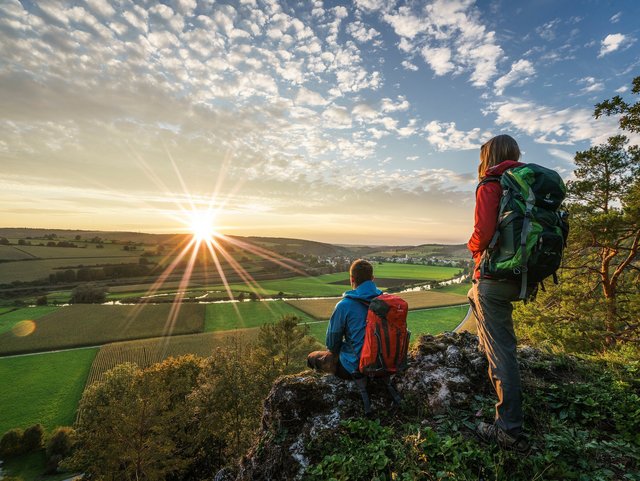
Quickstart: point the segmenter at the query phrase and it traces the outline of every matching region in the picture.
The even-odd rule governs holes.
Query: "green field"
[[[448,307],[411,311],[409,313],[407,322],[408,328],[412,333],[412,337],[415,341],[419,335],[428,334],[435,334],[455,329],[459,323],[463,320],[468,310],[468,305],[462,305],[460,306]]]
[[[462,295],[466,297],[469,290],[472,284],[469,282],[465,282],[460,284],[454,284],[449,286],[445,286],[440,288],[434,289],[434,292],[441,292],[446,293],[457,294]]]
[[[459,295],[439,290],[425,290],[401,293],[397,295],[407,301],[410,310],[457,305],[462,304],[466,302],[466,298]],[[315,299],[291,299],[286,302],[317,319],[329,319],[339,299],[340,298],[317,298]]]
[[[435,334],[453,330],[464,318],[469,308],[465,304],[461,306],[434,308],[412,311],[409,312],[407,322],[408,328],[412,334],[412,341],[417,340],[418,336],[425,334]],[[310,330],[310,334],[324,344],[328,325],[328,321],[312,322],[308,324]]]
[[[101,251],[97,250],[97,252],[93,252],[94,257],[57,258],[51,259],[7,262],[0,263],[0,284],[7,284],[13,281],[21,281],[26,282],[44,279],[48,280],[50,274],[56,272],[56,268],[63,268],[82,265],[88,267],[99,265],[109,264],[132,263],[131,257],[122,256],[116,257],[99,257]],[[68,250],[70,249],[56,248],[62,250]]]
[[[170,322],[170,314],[171,304],[122,306],[114,305],[77,305],[61,307],[35,320],[33,332],[6,332],[0,335],[0,354],[12,354],[59,349],[82,346],[94,346],[116,341],[163,336],[169,334],[188,334],[202,332],[204,328],[205,305],[187,303],[181,306],[175,322]]]
[[[5,310],[4,308],[0,314],[0,334],[10,331],[19,323],[26,320],[35,321],[45,315],[55,311],[59,307],[45,306],[39,306],[35,307],[22,308],[15,310]]]
[[[259,294],[267,296],[282,292],[288,295],[301,296],[339,296],[350,288],[346,283],[350,277],[347,272],[328,274],[313,277],[295,277],[276,280],[260,281]],[[417,283],[429,281],[437,281],[452,278],[460,272],[460,268],[388,263],[374,265],[374,272],[375,276],[382,279],[405,279],[409,283]],[[250,292],[248,285],[235,283],[231,286],[232,290]]]
[[[97,348],[5,358],[0,358],[0,377],[3,387],[0,391],[0,434],[14,427],[25,428],[36,423],[42,423],[48,432],[59,425],[70,425],[74,422],[76,410],[92,363],[98,350]]]
[[[258,334],[258,328],[237,331],[223,331],[189,335],[175,336],[168,338],[157,338],[108,344],[101,347],[92,365],[87,384],[100,381],[105,373],[117,365],[126,362],[132,362],[137,364],[141,367],[148,367],[169,357],[176,357],[191,354],[202,357],[210,356],[216,348],[233,345],[236,341],[247,342],[255,340]]]
[[[89,258],[102,257],[106,258],[119,257],[131,257],[140,256],[143,251],[141,247],[137,248],[141,250],[125,251],[123,245],[111,244],[103,244],[103,248],[98,249],[95,244],[79,242],[72,239],[61,239],[75,243],[79,247],[53,247],[33,245],[29,246],[5,246],[28,256],[42,259],[71,258]],[[0,260],[2,255],[7,255],[9,251],[0,251]],[[32,243],[47,242],[42,240],[36,241],[31,240]]]
[[[205,331],[217,331],[258,327],[266,323],[274,322],[281,318],[283,315],[290,314],[298,316],[302,322],[313,321],[315,319],[283,301],[265,301],[261,302],[253,301],[247,301],[240,303],[215,303],[206,305]]]

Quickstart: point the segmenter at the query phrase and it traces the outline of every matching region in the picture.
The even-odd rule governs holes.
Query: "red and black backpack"
[[[407,302],[399,297],[389,294],[382,294],[371,301],[368,305],[364,342],[360,358],[359,369],[361,373],[367,376],[381,377],[392,375],[407,368],[407,354],[410,336],[410,332],[407,328],[407,322],[408,306]]]

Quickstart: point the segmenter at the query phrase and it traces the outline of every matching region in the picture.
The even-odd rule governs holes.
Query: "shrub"
[[[45,474],[52,474],[56,473],[60,462],[71,454],[75,445],[76,439],[76,434],[74,429],[70,427],[59,427],[54,430],[47,443],[46,449],[47,464]]]
[[[23,429],[14,428],[5,433],[0,440],[0,455],[4,458],[10,458],[23,453]]]
[[[106,296],[106,289],[91,283],[90,283],[80,285],[73,289],[70,303],[75,304],[79,303],[84,304],[101,303],[105,302]]]
[[[46,295],[41,296],[37,297],[36,301],[36,305],[39,306],[43,306],[48,304],[48,300]]]
[[[31,452],[42,448],[43,442],[44,430],[42,424],[36,424],[31,426],[24,431],[22,438],[23,449],[25,453]]]

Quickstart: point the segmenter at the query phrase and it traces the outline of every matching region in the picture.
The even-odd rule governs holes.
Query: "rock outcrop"
[[[302,477],[310,462],[305,449],[309,441],[328,431],[335,430],[343,420],[363,416],[363,407],[360,395],[354,383],[343,381],[332,376],[316,374],[309,372],[283,377],[277,380],[265,402],[261,433],[257,442],[242,460],[235,473],[227,469],[217,473],[216,481],[281,480],[294,480]],[[473,394],[479,391],[486,392],[491,389],[487,376],[487,361],[478,348],[477,336],[465,332],[460,334],[448,333],[437,336],[422,336],[409,356],[409,367],[405,372],[397,376],[394,382],[398,391],[404,398],[405,407],[423,411],[427,416],[444,412],[450,407],[455,407],[468,403]],[[393,405],[383,383],[374,381],[369,386],[370,397],[375,411],[387,417]]]

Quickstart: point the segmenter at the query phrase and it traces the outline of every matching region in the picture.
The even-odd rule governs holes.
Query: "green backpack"
[[[558,283],[556,272],[560,265],[569,230],[566,212],[559,210],[566,195],[565,184],[557,172],[535,164],[525,164],[507,170],[499,177],[488,177],[482,180],[479,185],[493,181],[500,182],[503,192],[500,204],[496,231],[488,247],[484,252],[480,264],[481,277],[501,278],[521,280],[520,299],[526,299],[528,291],[534,295],[537,290],[537,285],[547,277],[553,275],[554,282]]]

